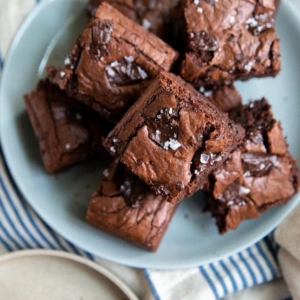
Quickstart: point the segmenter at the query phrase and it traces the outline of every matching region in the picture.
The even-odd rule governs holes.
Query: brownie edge
[[[160,195],[156,195],[146,184],[133,174],[122,164],[115,160],[104,170],[99,187],[94,193],[91,199],[86,215],[86,220],[90,225],[124,239],[130,242],[153,252],[156,251],[177,207],[169,203]]]
[[[38,141],[43,162],[46,170],[51,173],[58,172],[70,166],[98,155],[104,150],[102,146],[102,138],[111,130],[111,125],[104,121],[93,111],[74,99],[70,98],[61,90],[56,86],[47,80],[39,82],[36,89],[28,94],[24,95],[25,105],[35,134]]]

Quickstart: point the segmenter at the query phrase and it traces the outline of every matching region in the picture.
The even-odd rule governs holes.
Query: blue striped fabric
[[[200,275],[196,282],[204,290],[203,281],[204,281],[211,291],[212,297],[208,298],[206,295],[203,299],[219,299],[228,294],[239,291],[249,287],[269,281],[279,277],[280,273],[277,266],[274,258],[267,246],[265,240],[263,240],[258,243],[241,252],[220,261],[204,266],[200,266],[198,270]],[[161,276],[159,271],[148,270],[147,275],[148,281],[150,281],[155,288],[155,293],[158,299],[170,299],[166,296],[169,294],[168,287],[165,286],[165,282],[161,283],[160,284]],[[184,270],[176,276],[181,277],[185,277]],[[172,278],[171,280],[175,281],[180,280]],[[196,299],[202,299],[200,296]]]
[[[6,167],[2,159],[2,153],[1,152],[0,167],[0,229],[0,241],[8,251],[13,251],[23,249],[42,248],[63,250],[77,254],[93,260],[94,259],[93,255],[84,251],[70,243],[61,237],[38,218],[24,199],[16,189],[10,177]]]

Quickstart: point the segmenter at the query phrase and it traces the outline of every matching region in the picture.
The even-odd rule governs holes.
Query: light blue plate
[[[299,194],[286,205],[278,207],[262,215],[259,219],[244,222],[238,229],[222,236],[218,234],[217,229],[211,216],[202,212],[202,196],[199,192],[193,198],[182,202],[157,253],[149,253],[126,242],[90,227],[83,220],[90,196],[97,186],[104,162],[90,163],[73,168],[64,173],[54,176],[47,174],[44,170],[40,157],[37,143],[25,111],[22,95],[32,90],[35,86],[46,60],[55,63],[61,60],[64,55],[60,49],[67,51],[74,38],[69,35],[63,38],[66,26],[71,26],[79,13],[81,22],[85,15],[85,2],[58,0],[44,2],[33,11],[21,27],[12,44],[6,62],[2,78],[0,94],[0,125],[2,146],[10,170],[18,186],[28,201],[42,218],[54,229],[70,241],[95,255],[130,266],[145,268],[170,269],[193,267],[212,262],[228,256],[249,246],[262,238],[278,225],[291,211],[299,201]],[[282,73],[275,79],[254,79],[237,85],[245,100],[256,99],[266,96],[272,104],[276,118],[281,120],[290,145],[290,150],[295,157],[300,159],[300,59],[299,55],[300,43],[300,16],[288,1],[283,1],[277,19],[277,29],[281,39],[282,61]],[[76,23],[76,31],[85,23]]]

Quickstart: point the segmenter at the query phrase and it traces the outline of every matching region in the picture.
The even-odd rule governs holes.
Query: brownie
[[[215,85],[211,85],[201,86],[198,91],[218,108],[222,111],[227,112],[228,112],[241,106],[242,104],[242,100],[241,96],[234,86],[233,84],[227,85],[223,85],[213,84]]]
[[[171,14],[173,10],[173,0],[168,0],[107,0],[106,2],[111,5],[127,17],[133,21],[141,25],[147,30],[160,38],[168,43],[172,42],[171,41],[171,31],[172,27],[171,20]],[[97,9],[100,4],[105,1],[101,0],[89,0],[88,8],[88,12],[89,16],[94,16]]]
[[[24,96],[26,106],[32,126],[39,143],[41,154],[46,170],[51,173],[60,171],[69,166],[92,157],[98,154],[103,150],[102,143],[102,136],[105,136],[111,128],[111,126],[99,118],[98,114],[77,101],[70,98],[56,86],[47,80],[38,82],[36,90]]]
[[[105,118],[112,122],[119,120],[127,109],[134,103],[149,84],[152,78],[162,70],[169,70],[178,56],[177,52],[157,37],[147,31],[142,27],[126,17],[104,1],[95,13],[95,17],[91,20],[71,51],[65,60],[65,69],[57,70],[53,68],[48,68],[48,74],[51,79],[71,96],[76,98],[100,113]]]
[[[111,155],[119,157],[121,161],[127,165],[131,171],[137,175],[157,192],[165,196],[167,200],[176,203],[201,188],[209,173],[221,165],[230,153],[244,138],[244,129],[230,120],[226,114],[220,111],[191,86],[171,73],[161,72],[148,88],[126,114],[104,141],[104,145]]]
[[[93,195],[86,214],[86,221],[90,224],[100,229],[122,238],[128,241],[151,251],[156,251],[166,230],[174,212],[177,206],[169,203],[160,195],[156,195],[147,185],[136,176],[131,173],[124,165],[115,160],[108,168],[104,170],[100,185],[96,192]]]
[[[186,26],[187,42],[187,47],[184,60],[181,69],[181,76],[196,87],[206,84],[211,84],[217,82],[227,83],[227,82],[239,79],[244,80],[254,77],[276,76],[280,70],[280,63],[279,40],[274,26],[275,6],[275,0],[205,0],[201,1],[197,0],[185,0],[183,7]]]
[[[257,218],[260,213],[280,204],[285,203],[297,192],[299,184],[298,170],[296,165],[296,161],[289,153],[280,123],[274,119],[271,108],[266,99],[263,99],[259,101],[255,101],[236,110],[231,113],[231,117],[245,128],[246,134],[243,145],[233,152],[221,167],[210,175],[210,181],[208,189],[208,207],[214,217],[220,232],[223,233],[231,229],[235,229],[243,220]]]

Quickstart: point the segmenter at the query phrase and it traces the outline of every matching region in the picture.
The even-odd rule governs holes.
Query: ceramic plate
[[[94,300],[98,299],[101,294],[101,299],[112,300],[139,300],[134,294],[123,282],[110,272],[104,268],[89,260],[76,255],[64,252],[51,250],[26,250],[4,255],[0,257],[0,275],[1,299],[10,300],[53,300],[77,299]]]
[[[20,29],[13,42],[5,63],[0,90],[0,125],[3,150],[10,170],[20,190],[39,215],[54,229],[70,241],[95,255],[130,266],[145,268],[172,269],[198,266],[215,261],[248,247],[266,235],[273,229],[288,215],[298,202],[299,194],[287,204],[276,208],[264,214],[258,219],[244,222],[238,229],[222,236],[218,234],[214,221],[210,215],[202,212],[202,196],[201,192],[182,202],[174,217],[157,253],[150,253],[112,236],[91,227],[84,222],[84,217],[90,196],[97,186],[104,163],[100,160],[74,167],[66,172],[55,176],[47,174],[44,170],[36,141],[25,110],[22,95],[33,89],[46,62],[59,63],[65,54],[61,49],[67,52],[75,37],[67,33],[74,27],[74,32],[84,25],[85,11],[85,1],[44,1],[32,12]],[[272,104],[275,117],[282,121],[284,131],[287,136],[292,154],[300,160],[300,120],[299,116],[300,106],[300,80],[299,76],[300,64],[299,50],[300,46],[300,16],[289,1],[283,1],[277,16],[277,29],[281,40],[282,62],[282,71],[277,78],[255,79],[236,85],[243,96],[245,102],[266,96]]]

